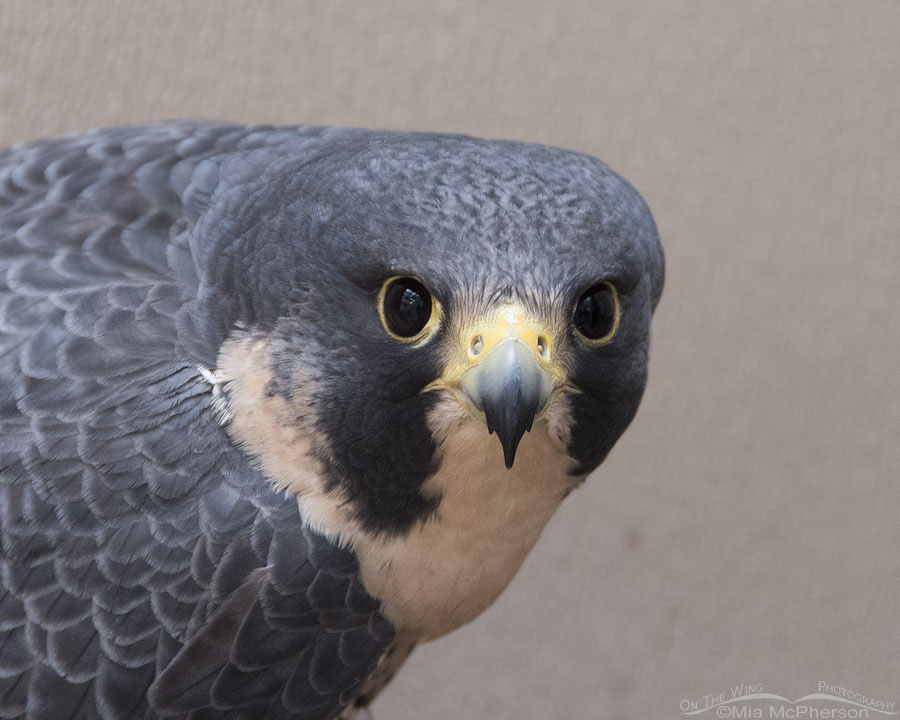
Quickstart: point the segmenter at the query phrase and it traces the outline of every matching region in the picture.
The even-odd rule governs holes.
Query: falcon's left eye
[[[383,325],[394,338],[406,342],[413,342],[421,340],[430,335],[429,331],[436,327],[437,321],[436,303],[422,283],[414,278],[402,277],[390,279],[384,283],[380,294],[380,313]]]
[[[596,346],[604,344],[613,338],[618,327],[620,312],[618,294],[614,285],[608,282],[602,282],[591,287],[580,296],[574,311],[573,324],[583,338],[590,344]]]

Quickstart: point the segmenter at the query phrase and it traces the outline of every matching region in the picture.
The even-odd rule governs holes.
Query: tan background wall
[[[484,718],[674,718],[682,701],[751,681],[791,699],[816,690],[819,679],[900,703],[900,65],[900,2],[518,2],[80,2],[6,2],[0,5],[0,145],[91,126],[173,116],[431,129],[539,141],[588,151],[605,159],[642,189],[655,213],[668,255],[668,284],[656,320],[651,382],[638,420],[591,482],[568,501],[509,590],[484,617],[448,638],[421,650],[375,708],[376,720]]]

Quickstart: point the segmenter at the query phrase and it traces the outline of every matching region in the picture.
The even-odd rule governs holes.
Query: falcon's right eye
[[[425,339],[436,328],[438,315],[436,303],[424,285],[416,279],[408,277],[390,278],[383,286],[380,293],[380,314],[384,327],[394,338],[404,342],[414,342]]]

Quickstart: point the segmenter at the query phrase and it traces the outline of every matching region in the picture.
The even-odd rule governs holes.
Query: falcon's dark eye
[[[614,286],[607,282],[601,282],[588,289],[579,299],[574,312],[573,323],[578,332],[594,345],[602,344],[610,340],[614,335],[618,327],[619,317],[619,308],[618,295]]]
[[[432,297],[426,288],[417,279],[406,277],[392,279],[386,282],[381,293],[381,315],[383,323],[390,334],[401,340],[408,341],[417,339],[432,322],[434,311]]]

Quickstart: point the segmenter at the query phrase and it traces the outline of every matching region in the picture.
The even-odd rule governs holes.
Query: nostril
[[[472,340],[470,348],[472,355],[478,356],[483,350],[484,344],[483,336],[477,334]]]
[[[539,336],[537,339],[537,345],[539,354],[543,357],[546,357],[547,353],[548,344],[546,338],[543,336]]]

